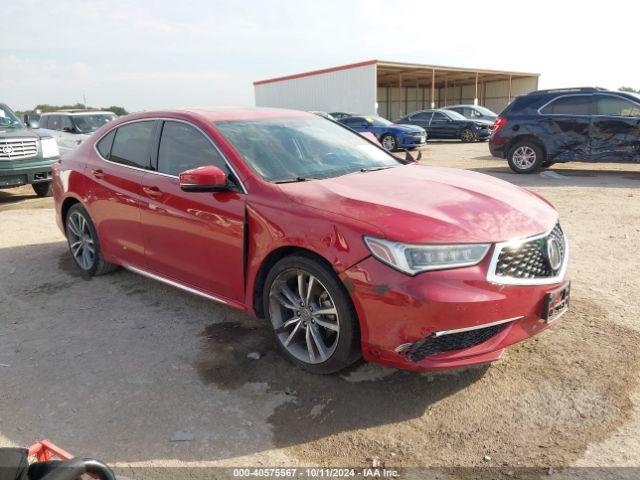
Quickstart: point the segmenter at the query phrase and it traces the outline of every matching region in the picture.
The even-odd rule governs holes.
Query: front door
[[[146,197],[141,210],[141,216],[147,268],[150,272],[203,292],[235,301],[242,301],[244,296],[243,257],[245,208],[245,195],[239,187],[233,191],[215,192],[183,192],[180,187],[178,176],[181,172],[205,165],[216,165],[228,174],[232,174],[224,159],[212,142],[203,132],[188,123],[166,120],[163,124],[158,147],[156,172],[147,172],[142,179],[142,188]]]
[[[590,135],[592,95],[579,94],[560,96],[541,108],[540,112],[543,116],[540,126],[545,129],[544,137],[549,144],[548,151],[553,152],[551,160],[570,160],[587,161],[591,159],[590,148]]]
[[[594,114],[590,131],[590,142],[592,159],[596,161],[602,160],[617,161],[629,161],[640,162],[640,104],[619,96],[607,94],[595,94],[594,99]]]

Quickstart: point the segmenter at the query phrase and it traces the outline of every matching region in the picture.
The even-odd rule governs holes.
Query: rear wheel
[[[397,146],[397,141],[395,137],[393,135],[389,134],[385,134],[381,139],[381,145],[388,151],[392,151],[396,150]]]
[[[466,128],[462,130],[460,134],[460,138],[463,143],[471,143],[476,141],[476,133],[471,130]]]
[[[32,188],[38,197],[48,197],[52,196],[52,182],[41,182],[32,184]]]
[[[292,362],[302,368],[313,373],[330,374],[346,368],[359,358],[357,318],[347,294],[334,272],[320,262],[310,257],[297,255],[283,258],[272,268],[267,277],[263,293],[264,310],[273,330],[280,350]]]
[[[77,266],[85,273],[91,276],[101,275],[115,270],[118,266],[106,261],[101,251],[98,236],[95,228],[88,213],[80,203],[74,205],[69,209],[66,220],[66,231],[69,248],[72,257]]]
[[[510,150],[507,157],[509,166],[514,172],[524,174],[533,173],[539,169],[544,163],[544,155],[540,146],[533,142],[529,141],[517,142]]]

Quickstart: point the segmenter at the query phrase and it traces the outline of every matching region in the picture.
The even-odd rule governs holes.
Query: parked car
[[[464,117],[471,120],[484,120],[494,122],[498,115],[494,112],[487,108],[482,106],[472,105],[454,105],[445,107],[446,110],[454,111],[460,114]]]
[[[444,109],[435,109],[431,110],[424,110],[415,112],[400,119],[398,123],[415,125],[425,129],[430,139],[460,139],[462,142],[467,143],[486,140],[491,135],[493,122],[482,120],[469,120],[456,112]]]
[[[554,208],[536,194],[496,178],[474,172],[401,161],[349,129],[305,112],[271,109],[213,110],[209,111],[163,111],[129,115],[105,125],[54,167],[54,192],[57,223],[67,239],[72,260],[85,275],[105,274],[118,266],[265,319],[285,357],[301,367],[316,373],[337,372],[364,355],[365,359],[405,369],[427,370],[489,362],[498,359],[505,347],[547,329],[568,308],[569,285],[565,279],[568,257],[567,243]]]
[[[573,88],[575,89],[543,90],[518,97],[501,113],[495,124],[494,134],[489,144],[492,155],[507,159],[510,167],[515,173],[531,173],[555,163],[575,160],[591,162],[606,161],[640,162],[640,96],[633,93],[612,91],[596,88]]]
[[[349,127],[357,132],[369,132],[374,134],[384,148],[389,151],[394,151],[398,149],[408,149],[417,148],[424,145],[427,140],[427,135],[424,129],[409,125],[396,124],[388,120],[381,117],[369,116],[352,116],[340,120],[340,123]]]
[[[85,140],[92,133],[105,124],[115,119],[116,115],[112,112],[79,110],[66,110],[42,114],[40,120],[40,129],[54,137],[58,143],[61,153],[64,154],[73,150]]]
[[[0,188],[10,188],[30,184],[37,195],[43,197],[51,195],[51,165],[59,160],[60,154],[55,139],[44,133],[28,129],[23,124],[6,104],[0,103]]]
[[[351,113],[341,112],[331,112],[329,115],[336,120],[339,121],[349,117],[354,116],[355,115]]]

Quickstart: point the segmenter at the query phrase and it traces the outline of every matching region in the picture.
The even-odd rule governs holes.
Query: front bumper
[[[478,128],[476,131],[477,138],[480,139],[485,139],[490,137],[492,133],[492,130],[490,129],[486,129]]]
[[[397,139],[399,148],[414,148],[426,145],[427,137],[426,133],[423,137],[418,136],[404,135],[400,135]]]
[[[59,160],[59,157],[53,157],[45,160],[41,159],[34,159],[15,161],[0,161],[0,188],[9,188],[46,181],[51,181],[51,166]]]
[[[480,264],[472,267],[423,273],[412,277],[392,269],[371,256],[343,273],[341,278],[349,291],[360,320],[362,348],[365,359],[398,368],[420,371],[457,367],[490,362],[499,359],[505,347],[539,333],[550,326],[541,317],[546,293],[558,287],[561,283],[542,285],[501,285],[487,281],[486,274],[490,260],[489,254]],[[417,360],[409,358],[410,346],[438,332],[474,328],[497,323],[501,325],[497,332],[485,341],[471,347],[429,355]]]

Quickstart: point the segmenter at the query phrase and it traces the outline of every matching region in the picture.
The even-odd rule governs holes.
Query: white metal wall
[[[509,84],[508,80],[483,83],[479,82],[478,95],[479,103],[498,113],[505,108],[509,100]],[[435,88],[435,103],[437,108],[455,104],[474,104],[475,85],[451,86],[447,87],[445,103],[445,88]],[[377,95],[379,107],[378,111],[381,116],[394,120],[401,117],[400,88],[383,88],[378,88]],[[404,102],[403,114],[411,113],[418,110],[430,108],[431,100],[431,91],[429,87],[419,89],[409,87],[404,89]],[[528,93],[538,88],[538,77],[512,79],[512,87],[511,98]]]
[[[255,103],[257,107],[271,107],[323,111],[327,112],[340,111],[372,115],[376,115],[376,64],[363,66],[298,78],[255,85]]]

